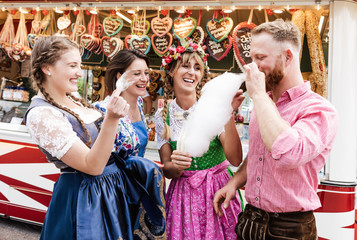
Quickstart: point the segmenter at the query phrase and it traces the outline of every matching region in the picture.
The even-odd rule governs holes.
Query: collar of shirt
[[[309,81],[304,81],[304,84],[299,85],[294,87],[287,90],[281,95],[276,104],[278,104],[284,101],[289,100],[287,101],[292,101],[297,98],[306,93],[311,89],[311,86]],[[272,92],[270,91],[266,94],[268,94],[271,99],[272,97]]]

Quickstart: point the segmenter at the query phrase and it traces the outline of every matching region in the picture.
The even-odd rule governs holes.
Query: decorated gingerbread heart
[[[28,34],[28,41],[30,45],[31,48],[33,48],[36,40],[38,39],[38,36],[35,34]]]
[[[59,30],[63,30],[70,26],[71,22],[72,21],[68,18],[63,17],[59,17],[57,21],[57,25]]]
[[[124,45],[122,40],[118,38],[106,36],[104,36],[101,40],[101,46],[104,54],[109,58],[113,57],[116,54],[123,48],[123,44]]]
[[[91,45],[94,40],[94,37],[92,35],[88,34],[85,34],[81,36],[80,41],[80,45],[85,48],[87,49],[87,47]]]
[[[244,71],[243,66],[252,62],[252,60],[250,56],[251,30],[256,26],[254,23],[242,22],[235,27],[233,31],[233,49],[235,58],[237,63],[242,71]]]
[[[210,36],[207,36],[206,40],[206,44],[209,54],[218,61],[222,60],[230,51],[232,46],[232,38],[229,36],[225,39],[219,42],[214,41]]]
[[[46,30],[50,22],[50,18],[46,17],[42,19],[41,22],[41,30],[44,31]]]
[[[190,17],[186,18],[175,18],[174,22],[173,23],[173,32],[176,37],[181,40],[186,39],[188,36],[189,38],[195,29],[196,29],[197,23],[196,19],[192,18],[193,17]]]
[[[85,26],[80,24],[77,27],[75,23],[74,22],[71,26],[72,32],[76,32],[77,37],[78,36],[82,36],[86,31],[86,27]]]
[[[203,27],[197,26],[193,33],[191,34],[190,39],[192,39],[193,42],[199,45],[202,45],[204,38],[204,32],[202,28]]]
[[[146,20],[133,20],[131,23],[131,31],[133,35],[147,35],[148,31],[149,33],[150,26],[150,22]]]
[[[37,20],[34,20],[31,22],[32,28],[36,34],[37,33],[40,31],[41,27],[41,21]]]
[[[104,18],[103,23],[104,32],[109,36],[111,36],[115,35],[122,29],[123,25],[123,20],[119,18],[115,18],[108,17]]]
[[[154,50],[160,57],[166,53],[171,45],[172,45],[172,35],[169,33],[168,33],[163,36],[159,36],[155,34],[154,33],[151,37],[151,42]]]
[[[140,36],[132,35],[131,39],[130,40],[130,47],[133,49],[135,49],[143,53],[143,54],[147,54],[149,52],[151,44],[150,38],[147,36]]]
[[[229,17],[225,17],[218,20],[219,19],[213,19],[208,21],[206,25],[206,29],[208,34],[214,41],[219,42],[225,39],[229,34],[233,27],[233,20]]]
[[[165,34],[169,32],[172,26],[172,19],[169,17],[162,18],[158,17],[156,17],[152,19],[151,24],[151,28],[154,34],[160,37],[163,37]]]

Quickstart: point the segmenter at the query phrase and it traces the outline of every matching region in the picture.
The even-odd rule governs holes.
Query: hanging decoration
[[[197,26],[197,22],[195,18],[190,17],[193,11],[187,10],[185,15],[183,19],[181,16],[181,13],[178,18],[175,18],[173,24],[173,28],[172,28],[174,36],[180,40],[180,42],[183,40],[185,40],[190,37],[196,28]]]
[[[160,56],[161,57],[168,51],[170,46],[172,45],[172,41],[173,39],[171,34],[169,33],[167,33],[161,37],[154,34],[151,36],[151,40],[153,48],[156,54]]]
[[[171,28],[172,24],[172,20],[169,16],[163,17],[165,18],[160,18],[160,13],[158,10],[158,16],[152,19],[151,24],[151,28],[154,33],[151,37],[151,42],[155,53],[161,57],[167,52],[169,48],[172,44],[172,36],[169,32]]]
[[[225,39],[226,39],[233,27],[233,20],[222,12],[221,13],[223,17],[224,18],[218,19],[217,20],[218,12],[219,11],[214,11],[213,18],[206,23],[206,30],[208,34],[214,41],[219,42]]]
[[[80,45],[88,51],[98,55],[102,52],[102,50],[100,38],[103,32],[103,25],[99,23],[97,14],[92,14],[91,18],[88,24],[87,29],[88,33],[84,34],[80,37]],[[85,58],[89,58],[91,53],[87,53]]]
[[[239,24],[234,28],[233,33],[233,47],[235,59],[241,71],[244,72],[244,70],[243,66],[252,62],[252,60],[250,56],[251,30],[256,26],[255,24],[250,21],[252,21],[253,13],[253,9],[251,9],[249,18],[247,22],[243,22]]]
[[[150,38],[147,36],[140,36],[132,35],[130,39],[130,48],[135,49],[143,53],[143,54],[147,54],[149,52],[151,44]]]
[[[106,16],[103,21],[104,32],[109,36],[113,36],[119,33],[123,26],[123,20],[119,18],[107,17]]]
[[[222,41],[218,42],[214,41],[210,36],[207,36],[206,41],[206,45],[209,53],[211,57],[218,61],[222,60],[223,58],[227,56],[227,55],[230,51],[232,47],[232,38],[229,36]]]
[[[327,75],[325,61],[323,53],[321,38],[318,27],[318,20],[317,15],[315,10],[306,10],[305,12],[306,34],[309,51],[312,70],[312,73],[309,78],[311,85],[311,89],[320,95],[326,98],[327,96]]]
[[[151,28],[154,34],[158,36],[158,37],[162,37],[169,32],[172,26],[172,19],[168,16],[161,18],[158,16],[151,20]]]
[[[32,10],[34,11],[30,11],[34,14],[34,18],[31,23],[31,30],[29,34],[28,35],[28,41],[31,48],[33,48],[36,40],[38,39],[41,28],[41,13],[36,11],[37,10]]]
[[[0,33],[0,47],[5,50],[5,51],[8,55],[11,50],[11,47],[14,41],[15,35],[15,30],[13,22],[13,15],[9,13],[7,14],[7,18]]]
[[[146,10],[143,10],[142,15],[138,17],[137,17],[132,21],[131,26],[132,35],[127,35],[125,38],[125,46],[130,49],[135,49],[143,53],[143,54],[147,54],[149,51],[151,46],[151,42],[150,38],[146,35],[148,32],[150,28],[150,22],[146,20]]]
[[[131,23],[131,29],[132,35],[139,35],[137,36],[145,35],[149,32],[150,28],[150,22],[145,19],[134,19]]]
[[[119,38],[114,37],[104,36],[101,40],[101,45],[104,55],[106,55],[107,56],[109,60],[114,56],[122,49],[123,49],[124,45],[123,41]]]
[[[21,12],[20,16],[20,20],[15,38],[14,37],[14,42],[12,46],[12,49],[9,55],[12,59],[19,62],[23,62],[24,61],[31,56],[32,51],[29,46],[28,37],[25,20],[25,14]]]
[[[305,14],[303,10],[298,10],[294,12],[292,16],[292,20],[291,21],[299,28],[301,37],[301,42],[300,57],[300,61],[301,59],[303,48],[303,44],[306,30],[305,27]]]
[[[72,32],[71,36],[71,40],[75,42],[80,43],[80,38],[84,33],[85,35],[86,29],[87,31],[85,24],[84,15],[83,10],[76,10],[78,11],[75,23],[72,23],[71,26]]]

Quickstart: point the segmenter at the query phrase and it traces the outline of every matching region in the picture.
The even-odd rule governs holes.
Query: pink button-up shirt
[[[269,212],[281,212],[304,211],[313,210],[321,206],[320,201],[316,192],[318,184],[318,173],[323,167],[330,151],[332,147],[333,141],[337,133],[338,122],[338,118],[336,110],[328,101],[310,90],[310,82],[304,82],[306,83],[290,89],[283,93],[276,103],[276,106],[282,118],[290,123],[291,127],[280,134],[273,144],[271,152],[266,149],[261,137],[256,117],[253,108],[249,128],[249,147],[247,171],[247,181],[245,191],[245,196],[248,203]]]

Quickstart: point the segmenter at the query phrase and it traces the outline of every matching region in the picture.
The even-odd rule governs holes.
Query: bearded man
[[[249,126],[249,148],[248,157],[226,186],[216,192],[214,199],[214,206],[217,213],[222,214],[221,207],[227,208],[230,200],[235,196],[235,190],[245,185],[245,196],[248,203],[244,212],[239,215],[236,230],[239,239],[296,239],[313,240],[318,239],[313,211],[322,205],[317,194],[318,178],[318,173],[323,167],[332,147],[333,142],[337,133],[338,119],[336,110],[328,101],[312,91],[308,81],[304,81],[300,69],[299,53],[301,46],[299,29],[292,22],[279,19],[273,22],[264,23],[253,29],[250,54],[253,62],[244,66],[247,74],[246,84],[247,90],[254,103],[254,107]]]

